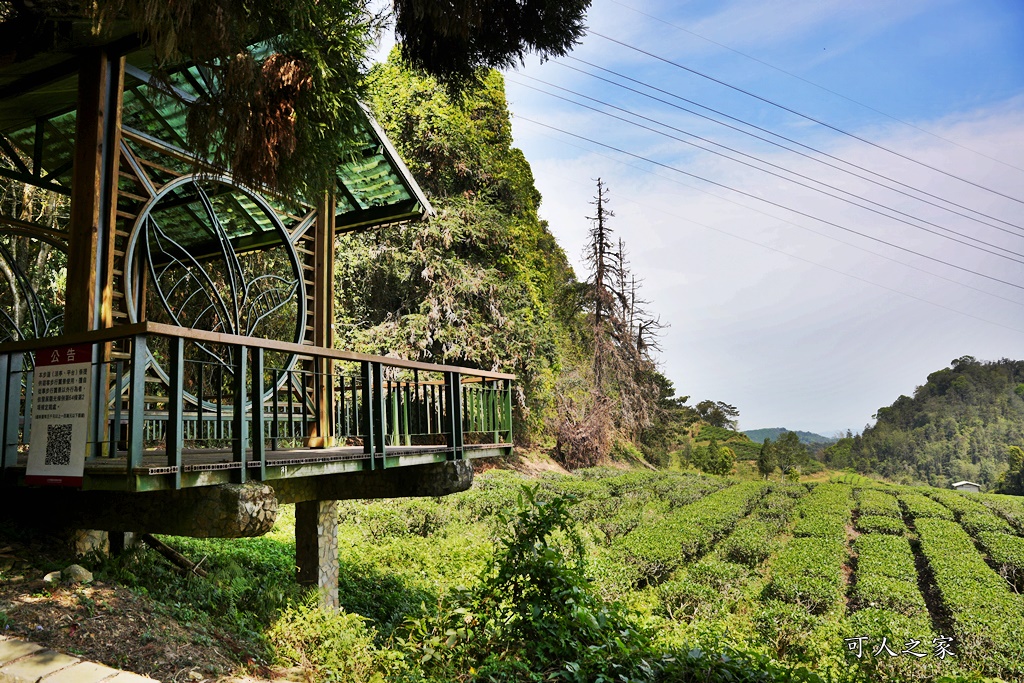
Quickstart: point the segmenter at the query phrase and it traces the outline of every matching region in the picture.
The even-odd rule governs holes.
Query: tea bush
[[[1000,575],[1010,583],[1018,593],[1024,593],[1024,538],[995,532],[981,532],[977,537]]]
[[[821,614],[841,603],[843,594],[843,581],[842,568],[847,556],[845,542],[836,538],[794,538],[777,556],[771,566],[771,580],[766,590],[766,596],[802,607],[813,614]]]
[[[913,554],[909,543],[905,538],[880,534],[867,534],[859,537],[853,545],[857,555],[856,581],[852,596],[861,608],[883,608],[911,617],[927,617],[927,610],[917,582],[918,577]]]
[[[1012,593],[1004,580],[987,565],[964,530],[954,522],[934,519],[920,519],[916,525],[921,541],[921,549],[932,571],[944,605],[951,615],[956,636],[965,655],[975,658],[984,658],[979,662],[990,675],[1024,675],[1024,645],[1019,634],[1020,624],[1024,623],[1024,608],[1018,596]]]
[[[874,489],[858,489],[856,495],[861,515],[883,516],[902,519],[902,512],[899,503],[893,495]]]
[[[903,490],[896,497],[906,509],[908,514],[915,520],[923,518],[934,518],[946,520],[954,520],[954,515],[950,509],[920,493],[910,490]]]
[[[859,532],[866,534],[879,533],[900,536],[904,535],[907,530],[904,522],[900,519],[887,516],[861,515],[856,522],[855,527]]]

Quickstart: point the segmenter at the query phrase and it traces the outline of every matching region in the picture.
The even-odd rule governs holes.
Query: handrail
[[[437,372],[456,372],[489,379],[515,380],[517,375],[444,364],[436,364],[314,346],[245,336],[197,330],[159,323],[146,321],[98,330],[10,342],[0,344],[0,354],[33,351],[68,345],[109,342],[138,335],[153,334],[160,336],[175,337],[201,342],[239,345],[254,348],[347,361],[374,362],[395,367]]]

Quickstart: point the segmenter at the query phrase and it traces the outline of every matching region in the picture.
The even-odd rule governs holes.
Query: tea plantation
[[[275,598],[276,611],[257,619],[247,617],[245,599],[231,606],[236,633],[263,647],[262,656],[305,668],[310,680],[426,680],[727,681],[1024,680],[1024,579],[1024,499],[889,485],[863,479],[813,484],[734,480],[688,473],[599,469],[529,480],[503,470],[480,475],[471,491],[441,499],[340,504],[341,616],[323,616],[287,591]],[[278,563],[269,571],[289,576],[289,509],[270,538],[228,542],[170,539],[179,549],[216,571],[232,563],[240,586],[246,583],[246,561]],[[259,549],[247,559],[240,546]],[[149,586],[149,593],[160,599],[161,588]],[[279,555],[268,552],[268,545],[286,550]],[[261,591],[247,600],[267,600]]]

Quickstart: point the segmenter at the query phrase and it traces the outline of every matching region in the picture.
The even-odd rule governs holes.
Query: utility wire
[[[517,116],[517,118],[584,141],[693,178],[756,200],[837,228],[865,238],[946,266],[1012,287],[1024,290],[1024,286],[951,263],[873,236],[842,225],[784,205],[686,171],[674,166],[660,162],[626,150],[544,123],[522,116]]]
[[[638,113],[533,77],[522,75],[529,79],[628,114],[732,152],[822,186],[938,229],[1006,253],[998,253],[926,228],[909,221],[805,183],[695,143],[571,99],[513,80],[513,83],[612,118],[686,144],[811,190],[937,236],[1003,258],[1023,264],[1022,260],[1004,255],[1008,254],[1024,258],[1024,253],[1017,252],[954,230],[875,201],[768,161]]]
[[[745,205],[706,191],[684,182],[652,171],[639,165],[627,163],[622,160],[558,138],[549,134],[541,134],[561,143],[642,172],[736,205],[774,220],[780,221],[799,229],[896,264],[925,274],[930,276],[1024,308],[1024,303],[908,263],[808,227],[750,206]],[[769,250],[791,255],[787,252],[678,215],[665,213],[702,227],[761,246]],[[883,288],[891,289],[884,285],[872,281],[864,280]],[[829,268],[815,262],[807,261],[824,268]],[[901,290],[890,289],[892,291],[904,294]],[[934,305],[942,307],[943,305],[928,301]],[[638,203],[627,197],[627,201]],[[985,320],[993,324],[1000,324]]]
[[[1024,232],[1024,226],[1013,223],[965,206],[899,181],[757,125],[680,96],[645,82],[572,56],[568,58],[666,95],[786,141],[820,155],[909,189],[919,194],[936,199],[974,214],[970,215],[881,182],[870,177],[850,170],[744,129],[610,79],[570,65],[558,60],[552,60],[555,64],[685,112],[777,147],[880,187],[961,217],[998,230],[1007,231],[998,225],[976,217],[981,216]]]
[[[756,57],[709,38],[701,34],[658,17],[616,0],[609,0],[613,3],[641,15],[729,51],[833,95],[901,124],[909,127],[950,144],[1010,168],[1024,172],[1023,168],[989,155],[901,119],[855,99]]]
[[[982,185],[913,158],[821,120],[749,91],[663,57],[651,52],[591,30],[588,33],[648,56],[652,58],[706,79],[775,107],[835,131],[893,155],[951,178],[1024,205],[1023,200]]]

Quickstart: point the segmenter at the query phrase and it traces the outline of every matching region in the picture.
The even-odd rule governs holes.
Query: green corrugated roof
[[[365,118],[360,142],[355,148],[341,151],[337,174],[337,222],[339,230],[361,229],[381,224],[420,217],[432,209],[382,131],[364,109]],[[76,75],[52,79],[37,88],[0,101],[0,133],[28,159],[32,159],[37,121],[43,121],[44,139],[42,165],[44,175],[54,173],[51,182],[66,188],[70,186],[75,118]],[[134,64],[145,64],[148,56],[141,51],[129,55],[122,114],[122,125],[184,152],[186,107],[181,101],[168,96],[149,83],[147,74]],[[241,236],[269,229],[269,221],[255,206],[236,200],[230,210],[240,215],[233,228]],[[195,99],[208,84],[199,69],[193,66],[172,73],[169,82],[185,99]],[[182,173],[190,171],[187,163],[130,143],[133,150],[140,156]],[[19,64],[0,67],[0,82],[25,82],[32,74],[18,71]],[[167,175],[154,170],[154,180],[162,183],[171,179]]]

